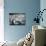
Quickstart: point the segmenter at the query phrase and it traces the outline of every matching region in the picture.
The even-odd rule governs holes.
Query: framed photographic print
[[[12,25],[25,25],[26,23],[26,18],[25,13],[9,13],[9,24]]]

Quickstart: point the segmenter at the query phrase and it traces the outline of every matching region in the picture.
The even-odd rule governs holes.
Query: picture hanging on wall
[[[12,25],[25,25],[26,23],[26,18],[25,13],[9,13],[9,24]]]

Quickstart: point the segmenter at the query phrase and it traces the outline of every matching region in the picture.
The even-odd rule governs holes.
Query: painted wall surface
[[[3,0],[0,0],[0,42],[4,41],[4,4]]]
[[[43,16],[43,23],[41,20],[40,25],[41,25],[46,27],[46,10],[43,12],[42,18]],[[41,0],[40,3],[40,7],[41,11],[44,9],[46,9],[46,4],[46,0]]]
[[[30,31],[32,31],[32,24],[34,24],[33,21],[34,17],[38,16],[36,14],[36,12],[38,12],[40,8],[40,0],[4,0],[4,34],[5,38],[4,36],[5,40],[10,41],[17,41],[21,38],[22,38]],[[9,23],[9,13],[12,13],[10,12],[17,13],[26,13],[26,25],[21,26],[15,25],[17,26],[10,26]]]

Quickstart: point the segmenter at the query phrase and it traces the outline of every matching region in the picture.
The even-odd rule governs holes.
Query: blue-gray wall
[[[5,40],[10,41],[17,41],[21,38],[25,36],[28,32],[32,30],[32,24],[34,24],[33,21],[34,17],[38,16],[36,14],[37,10],[38,12],[40,8],[40,0],[4,0],[4,32],[5,38],[4,36]],[[12,12],[17,13],[15,12],[20,13],[18,12],[22,13],[20,12],[25,13],[26,13],[26,25],[24,26],[17,26],[19,25],[14,26],[10,26],[9,23],[9,13],[11,13]]]
[[[40,25],[41,25],[46,27],[46,10],[43,12],[42,18],[43,16],[43,23],[41,20]],[[40,10],[43,11],[41,10],[46,9],[46,4],[46,0],[41,0],[40,3]]]

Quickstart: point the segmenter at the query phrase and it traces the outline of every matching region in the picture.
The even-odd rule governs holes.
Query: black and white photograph
[[[12,25],[25,25],[26,21],[26,18],[24,13],[9,13],[9,24]]]

